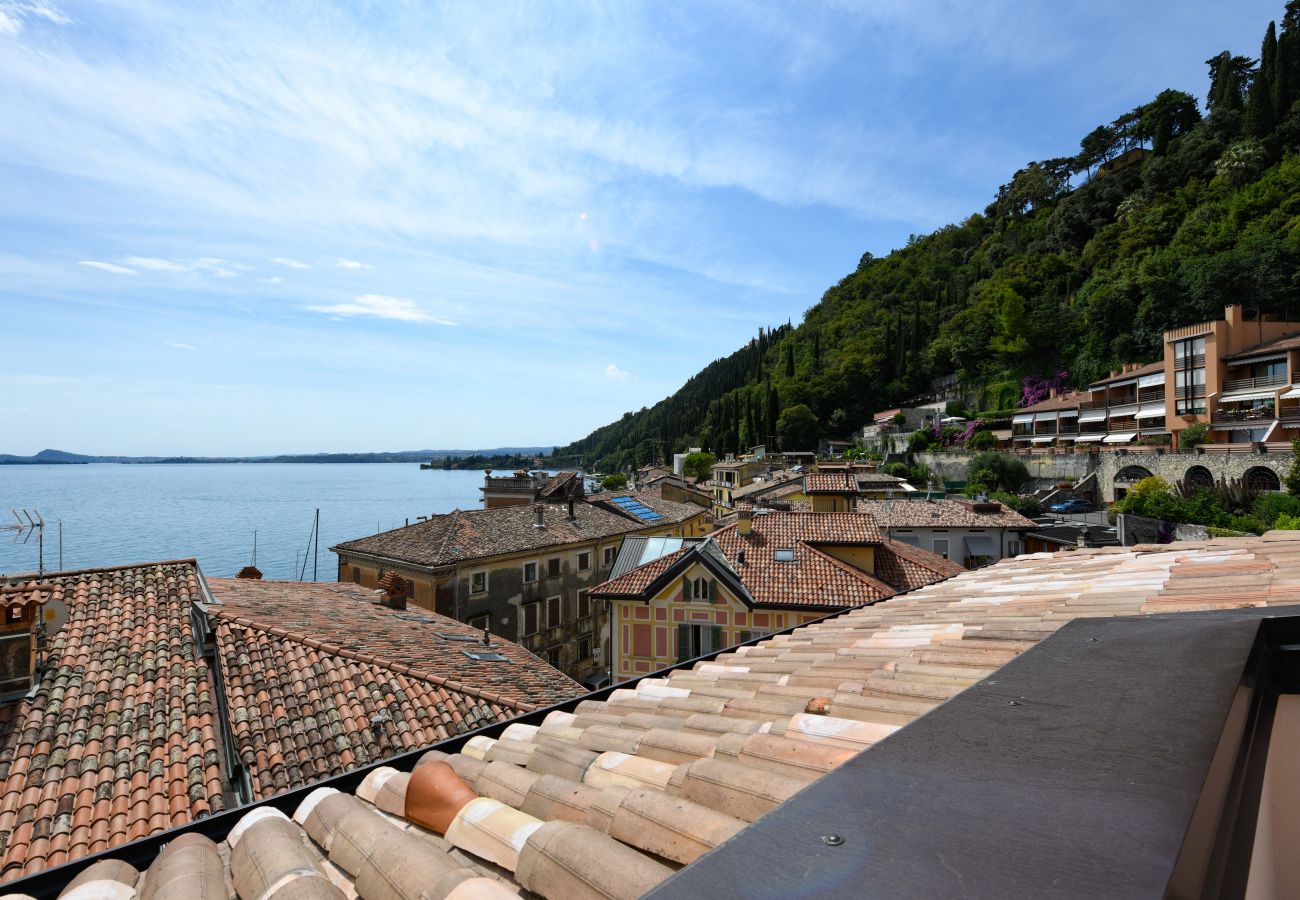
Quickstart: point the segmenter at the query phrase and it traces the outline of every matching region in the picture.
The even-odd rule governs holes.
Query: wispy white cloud
[[[116,274],[131,275],[137,274],[137,270],[123,266],[107,262],[90,260],[83,260],[77,264]]]
[[[57,25],[67,25],[72,23],[72,19],[67,16],[55,5],[44,0],[0,0],[0,34],[16,35],[22,31],[28,19],[41,19]]]
[[[326,305],[307,306],[307,310],[340,317],[352,317],[357,316],[411,322],[454,326],[455,322],[433,314],[409,299],[373,294],[367,294],[359,296],[348,302]]]
[[[192,351],[196,349],[193,345],[181,342],[176,342],[168,341],[165,345],[178,349]]]
[[[618,381],[627,381],[629,376],[628,372],[619,368],[616,364],[611,362],[605,367],[605,376],[610,379]]]
[[[152,257],[129,257],[124,261],[128,264],[137,268],[153,271],[179,273],[189,271],[191,267],[185,264],[169,260]]]
[[[182,273],[204,273],[220,278],[236,278],[237,273],[225,259],[211,257],[204,257],[194,260],[184,261],[150,257],[131,256],[123,260],[127,265],[149,271],[177,274]]]
[[[283,278],[276,276],[261,279],[262,283],[273,284],[279,284],[283,282]]]
[[[294,269],[310,269],[311,265],[292,258],[282,257],[277,257],[272,260],[272,262],[282,266]]]
[[[368,264],[355,260],[340,257],[337,261],[337,267],[345,269],[354,270],[367,269],[371,267]]]

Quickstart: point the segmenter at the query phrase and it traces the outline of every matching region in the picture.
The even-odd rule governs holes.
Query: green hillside
[[[746,347],[707,366],[670,397],[556,451],[556,460],[612,468],[646,462],[694,444],[725,454],[765,441],[826,436],[845,436],[876,412],[924,392],[934,377],[954,374],[980,397],[980,409],[1004,409],[1017,404],[1024,378],[1063,376],[1070,384],[1083,385],[1123,362],[1157,359],[1165,329],[1218,317],[1227,302],[1294,318],[1300,311],[1300,13],[1300,0],[1290,0],[1279,27],[1270,22],[1257,58],[1225,52],[1207,61],[1210,79],[1203,110],[1189,93],[1171,89],[1084,136],[1076,155],[1032,162],[1014,174],[983,212],[920,237],[881,259],[865,253],[856,270],[831,287],[797,326],[763,330]],[[782,412],[803,404],[816,420],[798,436],[790,413],[780,429]]]

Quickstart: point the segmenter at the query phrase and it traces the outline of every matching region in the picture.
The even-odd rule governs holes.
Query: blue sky
[[[1207,58],[1223,49],[1252,54],[1283,2],[905,2],[617,4],[243,3],[0,1],[0,452],[30,453],[47,446],[89,453],[242,454],[564,443],[670,393],[706,362],[732,351],[761,327],[799,317],[868,250],[880,256],[917,234],[980,210],[1023,162],[1075,152],[1081,135],[1171,86],[1204,96]]]

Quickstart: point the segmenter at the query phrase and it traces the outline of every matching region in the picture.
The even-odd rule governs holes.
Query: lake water
[[[257,530],[257,564],[267,578],[295,578],[307,549],[316,508],[320,508],[319,579],[336,580],[337,559],[328,546],[415,521],[417,516],[481,507],[482,471],[421,470],[413,464],[241,464],[0,466],[0,524],[12,524],[11,508],[39,510],[47,522],[44,559],[47,571],[59,565],[59,520],[63,531],[63,569],[196,557],[206,575],[231,576],[252,560],[253,530]],[[15,545],[12,532],[0,532],[0,572],[36,571],[38,559],[36,538]],[[307,559],[306,578],[312,577],[312,561]]]

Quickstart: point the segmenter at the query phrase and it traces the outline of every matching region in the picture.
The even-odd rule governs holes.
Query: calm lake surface
[[[482,471],[420,470],[417,464],[241,464],[123,465],[119,464],[0,466],[0,524],[13,524],[11,508],[40,510],[46,520],[45,569],[59,568],[59,520],[63,530],[63,569],[196,557],[206,575],[230,576],[252,561],[253,530],[257,530],[257,564],[267,578],[294,579],[307,551],[315,510],[320,509],[319,580],[337,580],[337,559],[328,546],[405,524],[407,518],[481,506]],[[14,544],[12,532],[0,532],[0,572],[36,571],[38,559],[37,540]],[[312,561],[308,557],[305,578],[312,578]]]

